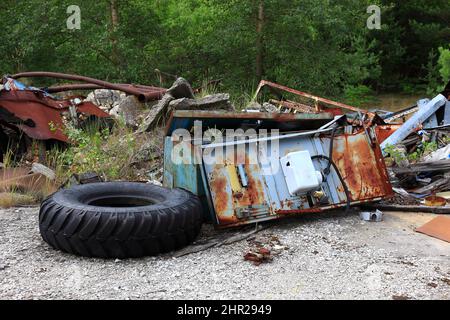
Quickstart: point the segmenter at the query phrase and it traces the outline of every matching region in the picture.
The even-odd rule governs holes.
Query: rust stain
[[[372,150],[366,139],[366,135],[343,135],[336,138],[335,142],[339,146],[333,150],[333,159],[349,189],[352,201],[360,201],[386,195],[386,190],[389,194],[389,189],[384,188],[386,183],[382,168],[379,163],[376,153]]]
[[[214,203],[217,215],[220,217],[227,211],[228,207],[228,194],[226,190],[227,181],[225,177],[218,177],[216,176],[211,182],[211,188],[214,193],[215,193],[215,199]]]
[[[376,136],[377,136],[378,143],[382,143],[384,141],[398,129],[402,125],[379,125],[375,127]]]
[[[260,180],[254,177],[253,173],[257,171],[259,167],[255,165],[248,164],[248,160],[246,157],[246,163],[244,166],[248,181],[248,186],[242,190],[242,197],[236,199],[236,206],[241,207],[245,207],[247,206],[263,204],[264,202],[264,192],[262,184]]]

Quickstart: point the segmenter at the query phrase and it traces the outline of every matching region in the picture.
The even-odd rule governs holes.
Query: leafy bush
[[[450,44],[448,48],[439,47],[440,56],[438,62],[439,67],[440,67],[439,71],[441,76],[445,83],[449,82],[450,80]]]
[[[346,86],[345,90],[344,91],[344,98],[345,102],[351,105],[358,106],[362,106],[366,104],[372,103],[376,100],[375,99],[372,89],[364,85],[359,85],[355,86]]]

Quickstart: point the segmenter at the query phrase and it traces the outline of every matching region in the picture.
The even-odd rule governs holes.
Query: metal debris
[[[254,265],[258,266],[263,263],[267,263],[272,261],[274,257],[282,253],[283,251],[288,250],[288,247],[283,245],[277,236],[273,234],[269,233],[267,234],[262,234],[254,238],[248,240],[250,247],[243,255],[244,260],[252,262]]]
[[[447,100],[443,95],[440,94],[430,101],[426,100],[421,100],[418,102],[419,110],[398,129],[391,135],[387,139],[382,142],[380,146],[383,151],[389,145],[395,145],[403,140],[410,134],[415,131],[418,127],[420,125],[439,109],[442,106],[446,104]]]
[[[424,225],[420,227],[415,230],[416,231],[447,242],[450,242],[450,217],[440,216],[433,219]]]
[[[174,111],[167,125],[164,155],[164,185],[168,187],[179,187],[184,188],[200,196],[209,212],[208,218],[221,227],[229,227],[281,218],[290,215],[324,211],[389,198],[393,194],[379,146],[370,127],[349,125],[344,116],[336,123],[333,114],[325,112],[315,113],[264,113],[254,112],[248,113],[197,111]],[[224,156],[223,161],[209,163],[205,161],[199,166],[192,164],[174,164],[172,152],[179,142],[172,139],[172,133],[177,129],[185,129],[190,133],[199,120],[203,129],[214,128],[218,130],[258,128],[263,129],[280,129],[280,133],[271,137],[257,136],[242,141],[238,139],[212,144],[208,140],[194,142],[183,141],[187,148],[193,150],[192,154],[212,154],[214,150],[238,150],[239,146],[243,145],[241,152],[235,152],[242,161],[238,163],[232,157]],[[288,190],[283,172],[264,165],[260,161],[250,162],[252,146],[267,143],[269,147],[275,143],[279,145],[278,155],[265,154],[269,163],[279,163],[281,157],[297,151],[307,150],[315,170],[321,173],[325,178],[318,188],[311,188],[299,194],[291,194]]]
[[[373,212],[365,211],[360,212],[360,218],[363,220],[373,222],[381,222],[383,219],[383,213],[379,210],[378,209]]]
[[[160,99],[167,89],[161,88],[142,86],[136,86],[125,84],[116,84],[92,78],[79,75],[75,75],[51,72],[24,72],[10,76],[14,79],[25,78],[32,78],[39,77],[61,79],[75,81],[80,81],[95,85],[99,87],[114,90],[118,90],[138,97],[139,101],[144,102]],[[56,90],[51,90],[54,92]]]
[[[69,109],[74,108],[77,113],[104,118],[110,116],[90,102],[83,102],[79,99],[74,99],[58,100],[43,91],[37,91],[31,87],[27,87],[14,80],[7,78],[6,82],[11,85],[5,86],[4,90],[0,91],[0,125],[17,129],[24,132],[31,138],[39,140],[46,140],[51,139],[68,142],[68,138],[64,132],[63,115],[70,116]]]
[[[427,206],[437,207],[444,206],[446,205],[447,201],[445,198],[434,195],[433,196],[429,196],[424,199],[424,204]]]

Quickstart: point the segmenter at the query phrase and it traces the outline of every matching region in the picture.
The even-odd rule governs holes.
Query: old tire
[[[154,255],[175,250],[187,245],[195,239],[200,231],[202,220],[202,207],[198,197],[187,191],[180,189],[169,189],[150,184],[123,182],[110,182],[81,185],[59,191],[49,197],[42,202],[39,215],[39,224],[40,232],[45,242],[57,249],[82,256],[108,258],[127,258]]]

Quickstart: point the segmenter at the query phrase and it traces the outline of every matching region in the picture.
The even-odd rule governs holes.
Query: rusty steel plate
[[[41,140],[53,139],[65,142],[68,142],[68,137],[64,134],[63,129],[62,113],[67,112],[72,104],[71,100],[57,100],[45,95],[41,92],[29,91],[0,91],[0,120],[17,127],[30,137],[34,139]],[[92,103],[88,102],[83,102],[75,106],[78,112],[104,118],[110,116]],[[55,130],[52,130],[50,124],[54,126]]]
[[[417,232],[422,233],[441,240],[448,242],[450,242],[450,217],[440,216],[433,219],[424,225],[420,227],[415,230]]]

